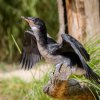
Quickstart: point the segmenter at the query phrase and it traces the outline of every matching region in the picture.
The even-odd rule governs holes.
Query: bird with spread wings
[[[45,24],[42,20],[38,18],[27,17],[22,17],[24,20],[28,22],[31,29],[32,30],[25,31],[24,35],[23,44],[23,48],[21,56],[21,59],[22,67],[26,69],[28,68],[29,69],[33,67],[36,63],[43,59],[48,62],[54,64],[55,66],[60,68],[63,64],[67,67],[74,68],[77,73],[75,74],[80,75],[84,75],[88,78],[91,79],[100,84],[100,78],[89,66],[89,65],[85,62],[90,60],[90,56],[89,55],[81,43],[79,43],[76,39],[71,36],[67,34],[63,34],[61,35],[62,39],[62,43],[61,44],[57,43],[57,42],[47,35],[47,30]],[[79,69],[83,70],[82,71],[78,73],[77,70]]]

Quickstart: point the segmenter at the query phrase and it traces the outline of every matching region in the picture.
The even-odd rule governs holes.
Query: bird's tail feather
[[[83,59],[82,55],[80,55],[80,59],[84,69],[85,69],[86,73],[85,77],[86,75],[86,79],[87,78],[94,81],[98,84],[100,84],[100,76],[95,73],[89,66],[90,65],[86,64],[85,60]]]
[[[100,84],[100,76],[98,75],[94,72],[93,71],[86,63],[87,67],[86,68],[86,78],[87,78],[94,81],[98,84]]]

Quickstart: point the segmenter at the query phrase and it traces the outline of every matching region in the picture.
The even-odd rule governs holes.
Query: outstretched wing
[[[83,47],[80,43],[70,36],[66,34],[62,34],[62,38],[65,43],[70,45],[76,54],[78,55],[81,62],[83,66],[83,67],[86,71],[86,76],[91,79],[92,79],[96,82],[100,84],[100,76],[99,76],[94,72],[92,70],[85,62],[85,59],[84,61],[83,57],[87,60],[89,60],[89,56],[85,49]]]
[[[33,67],[31,66],[33,66],[42,59],[42,57],[39,52],[36,41],[35,37],[32,35],[31,36],[32,32],[30,29],[29,31],[25,31],[24,36],[23,43],[23,47],[21,56],[21,60],[20,61],[22,65],[22,68],[28,69],[27,68],[29,69]]]
[[[70,51],[72,51],[74,50],[75,51],[77,49],[81,54],[83,56],[86,61],[89,61],[90,60],[90,55],[89,55],[81,43],[78,42],[75,38],[73,38],[73,37],[67,34],[62,34],[62,37],[63,39],[66,40],[66,41],[63,41],[63,44],[65,46],[66,49],[66,45]],[[74,46],[72,46],[73,44]],[[66,42],[67,41],[67,43]],[[74,47],[75,46],[75,47]]]

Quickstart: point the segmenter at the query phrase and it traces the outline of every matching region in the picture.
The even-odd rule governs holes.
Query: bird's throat
[[[47,55],[48,54],[47,43],[44,38],[38,38],[37,43],[38,48],[41,55],[45,58]]]
[[[47,38],[46,34],[40,33],[35,33],[34,32],[37,43],[38,48],[40,52],[41,53],[47,49]]]

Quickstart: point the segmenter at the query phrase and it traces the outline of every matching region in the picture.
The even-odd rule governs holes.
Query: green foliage
[[[13,58],[17,59],[13,56],[16,56],[16,58],[18,53],[17,51],[17,50],[14,45],[14,42],[12,42],[11,34],[15,35],[14,36],[17,40],[18,44],[20,44],[20,38],[21,38],[23,34],[22,35],[23,31],[22,31],[25,27],[25,23],[22,23],[20,16],[25,15],[25,16],[29,15],[27,16],[31,16],[35,15],[35,10],[32,12],[29,11],[32,9],[33,9],[34,3],[35,2],[31,3],[29,3],[33,1],[34,0],[30,0],[30,2],[27,0],[8,0],[10,1],[6,0],[0,0],[0,24],[1,22],[0,27],[0,39],[1,37],[0,42],[1,47],[0,54],[0,59],[3,60],[9,60],[9,61],[13,59]],[[16,51],[17,53],[15,53]],[[28,6],[29,5],[31,6]]]
[[[41,0],[41,3],[40,0],[0,0],[0,39],[0,48],[1,46],[0,53],[0,60],[5,61],[10,61],[11,63],[12,59],[14,61],[18,59],[19,55],[18,50],[17,50],[11,37],[11,35],[12,33],[17,42],[20,47],[21,47],[21,40],[23,36],[23,33],[26,29],[26,25],[28,28],[28,25],[19,17],[24,16],[32,16],[39,17],[46,21],[47,26],[48,30],[51,34],[57,33],[57,30],[58,24],[56,24],[57,20],[57,13],[54,12],[57,12],[56,5],[56,1],[52,0]],[[54,37],[56,36],[52,36]]]
[[[33,79],[33,81],[28,83],[25,82],[17,78],[10,79],[6,80],[0,81],[0,99],[2,98],[4,100],[45,100],[43,99],[48,100],[54,100],[43,93],[43,88],[44,84],[46,84],[48,77],[49,76],[45,75],[44,78],[39,81]]]
[[[53,38],[57,38],[56,37],[58,30],[59,26],[58,21],[58,13],[57,15],[58,11],[57,8],[57,4],[56,0],[40,0],[42,1],[41,4],[42,6],[39,5],[40,1],[38,0],[37,1],[37,2],[35,6],[36,7],[36,11],[39,17],[42,17],[40,18],[44,19],[44,21],[46,24],[48,32]]]

